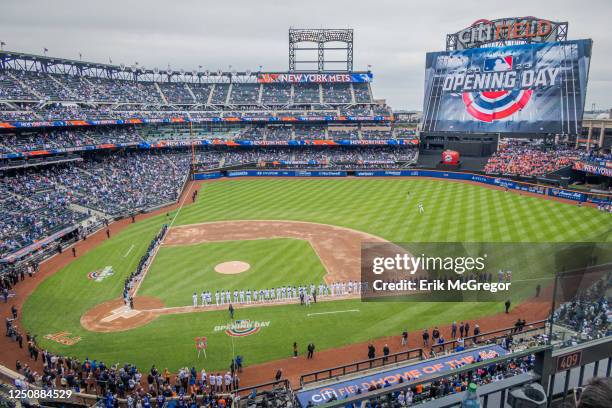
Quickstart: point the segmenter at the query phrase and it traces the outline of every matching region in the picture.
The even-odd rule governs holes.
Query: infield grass
[[[296,286],[322,283],[326,271],[308,241],[288,238],[286,239],[264,239],[237,241],[228,241],[190,245],[161,247],[140,288],[138,294],[158,297],[168,306],[186,306],[192,304],[192,294],[197,291],[199,303],[201,292],[207,290],[212,292],[213,299],[216,290],[228,290],[233,294],[233,290],[257,290],[289,285]],[[218,264],[230,261],[241,261],[250,264],[250,269],[239,274],[231,275],[218,273],[213,268]]]

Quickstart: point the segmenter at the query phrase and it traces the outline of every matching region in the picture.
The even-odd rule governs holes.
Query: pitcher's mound
[[[216,272],[224,274],[236,274],[244,272],[250,269],[250,264],[245,262],[239,261],[228,261],[230,262],[225,262],[218,264],[214,268]]]

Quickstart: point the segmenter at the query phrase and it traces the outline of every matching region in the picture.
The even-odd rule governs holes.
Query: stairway
[[[15,76],[8,70],[6,70],[7,75],[14,79],[17,82],[25,89],[26,89],[34,95],[41,100],[45,98],[44,97],[32,88]]]
[[[159,85],[157,82],[154,82],[154,84],[161,98],[164,103],[164,104],[168,104],[168,102]]]

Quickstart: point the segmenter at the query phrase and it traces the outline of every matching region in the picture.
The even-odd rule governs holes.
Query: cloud
[[[571,0],[516,0],[512,2],[486,2],[473,0],[401,1],[382,0],[376,1],[352,0],[266,1],[238,0],[215,2],[200,0],[179,0],[172,2],[157,0],[107,0],[98,2],[81,0],[3,0],[0,15],[0,39],[8,44],[6,49],[41,54],[43,46],[49,48],[49,55],[76,59],[80,51],[86,61],[107,62],[110,56],[115,63],[130,65],[136,61],[147,67],[166,67],[168,63],[174,68],[192,70],[200,65],[213,70],[231,65],[237,69],[257,69],[260,64],[267,70],[282,71],[288,68],[288,50],[287,31],[290,26],[301,28],[353,28],[355,32],[355,69],[365,69],[371,64],[375,77],[373,88],[376,97],[385,99],[396,109],[421,109],[425,52],[444,49],[445,34],[457,31],[480,18],[532,15],[569,22],[570,39],[594,38],[594,47],[587,101],[589,108],[593,102],[599,108],[612,107],[612,84],[608,79],[612,58],[612,45],[608,33],[609,17],[612,13],[612,2],[605,0],[578,2]]]

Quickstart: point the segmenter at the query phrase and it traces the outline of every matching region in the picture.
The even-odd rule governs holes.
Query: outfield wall
[[[494,177],[472,173],[429,170],[381,170],[365,171],[361,170],[351,171],[340,170],[336,171],[331,170],[242,170],[218,171],[194,174],[194,180],[216,179],[224,177],[230,178],[249,177],[346,177],[350,176],[361,177],[426,177],[471,182],[526,192],[542,196],[546,196],[579,202],[584,202],[596,204],[612,202],[612,195],[595,194],[516,181],[498,177]]]

